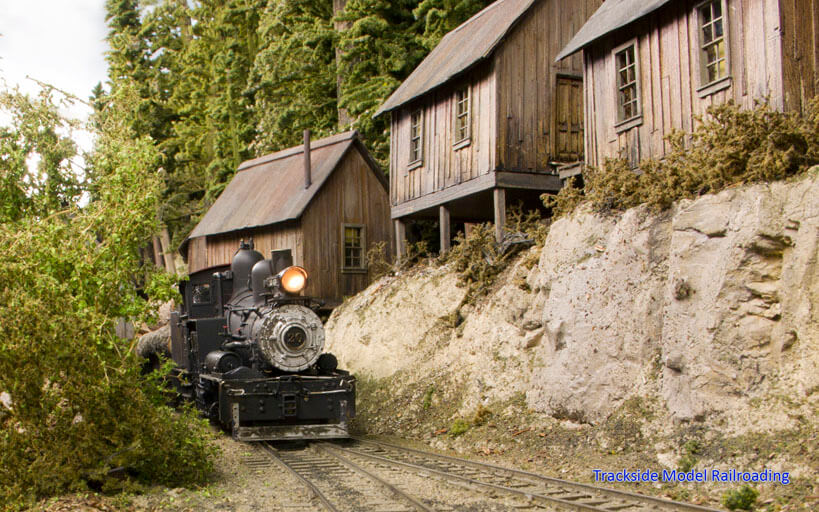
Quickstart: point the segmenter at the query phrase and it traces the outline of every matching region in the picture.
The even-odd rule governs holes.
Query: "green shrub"
[[[746,484],[738,489],[727,491],[722,497],[722,503],[728,510],[751,510],[755,504],[759,494],[757,490]]]
[[[658,210],[666,209],[675,201],[720,191],[739,184],[780,180],[802,173],[819,162],[819,98],[810,101],[805,114],[778,112],[766,104],[759,104],[752,110],[742,109],[733,102],[710,107],[691,135],[676,131],[665,138],[671,148],[662,160],[643,160],[637,170],[632,170],[627,162],[621,159],[607,159],[600,168],[589,167],[584,173],[585,188],[565,187],[556,195],[542,195],[545,205],[553,210],[555,217],[570,213],[583,201],[588,201],[597,212],[627,209],[645,203]]]
[[[0,226],[0,364],[0,392],[7,398],[0,411],[0,509],[22,508],[33,501],[66,492],[93,489],[114,490],[130,486],[111,477],[111,469],[124,468],[133,482],[174,486],[203,482],[211,470],[211,450],[204,425],[189,411],[176,412],[165,405],[163,391],[154,379],[143,379],[131,340],[121,340],[114,335],[117,318],[144,318],[150,304],[137,292],[137,280],[157,269],[142,267],[138,248],[157,231],[156,216],[159,200],[158,153],[150,139],[132,137],[119,113],[98,119],[109,131],[98,136],[96,152],[88,159],[94,180],[81,184],[92,200],[80,208],[74,186],[68,187],[72,170],[62,163],[69,157],[62,153],[60,159],[44,158],[54,154],[49,137],[32,144],[30,134],[53,134],[56,110],[48,98],[36,104],[7,95],[0,98],[15,120],[12,128],[0,130],[0,172],[0,203],[6,206]],[[153,297],[163,300],[172,294],[165,278],[151,279],[146,289],[160,294]],[[13,156],[43,156],[38,173],[30,174],[24,159]],[[15,199],[15,187],[25,191],[26,202]]]
[[[459,284],[467,287],[466,302],[470,302],[488,291],[494,282],[496,277],[505,267],[508,254],[502,254],[496,241],[494,228],[492,224],[479,224],[474,227],[468,237],[459,233],[450,251],[444,256],[443,260],[448,263],[452,263],[455,271],[459,276]]]
[[[470,427],[470,422],[460,418],[455,420],[449,429],[448,433],[452,438],[457,437],[467,432]]]
[[[423,398],[422,405],[423,410],[429,410],[432,405],[432,401],[435,390],[434,386],[430,386],[426,391]]]

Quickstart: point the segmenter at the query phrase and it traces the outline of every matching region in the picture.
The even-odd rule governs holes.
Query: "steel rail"
[[[420,512],[433,512],[433,510],[411,496],[388,482],[337,453],[333,453],[334,451],[332,446],[325,443],[320,443],[315,446],[321,451],[337,459],[347,466],[355,471],[365,475],[388,490],[394,495],[410,503],[414,508]]]
[[[373,445],[378,447],[411,453],[416,455],[450,463],[458,464],[478,469],[504,473],[508,475],[527,478],[547,483],[605,495],[611,498],[636,501],[661,506],[669,509],[690,512],[723,512],[717,509],[650,496],[584,483],[569,481],[525,471],[433,453],[383,442],[353,437],[354,440],[360,443]],[[383,457],[379,457],[385,461],[409,465],[413,465]],[[365,456],[378,457],[374,455],[353,450],[349,451]],[[550,500],[566,501],[555,497],[543,496]],[[582,505],[578,503],[567,502],[566,506]],[[497,484],[479,483],[483,485],[493,486]],[[426,470],[431,470],[423,466],[417,467]],[[605,510],[596,508],[592,510]],[[457,477],[461,479],[466,477]]]
[[[300,474],[283,460],[278,454],[278,451],[267,442],[261,444],[261,446],[273,459],[305,485],[316,497],[329,512],[340,512],[314,484]]]
[[[343,447],[336,446],[334,448],[368,458],[383,463],[402,466],[424,474],[436,475],[445,479],[462,481],[476,486],[504,492],[522,497],[529,501],[536,500],[570,509],[579,512],[611,512],[610,509],[595,506],[566,500],[550,496],[525,491],[496,484],[484,482],[467,477],[423,466],[396,460]]]

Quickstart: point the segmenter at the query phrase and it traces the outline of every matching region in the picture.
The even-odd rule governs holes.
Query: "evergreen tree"
[[[350,23],[350,28],[340,33],[338,43],[342,51],[342,61],[339,71],[341,78],[341,95],[339,102],[355,120],[353,126],[361,132],[375,158],[385,166],[389,153],[389,116],[372,117],[378,108],[422,60],[427,52],[420,44],[417,32],[417,23],[412,13],[417,2],[413,0],[401,0],[393,2],[382,0],[349,0],[343,12],[337,15],[337,20]]]
[[[374,113],[444,35],[490,2],[483,0],[348,0],[343,10],[334,16],[332,0],[203,0],[190,4],[185,0],[154,0],[152,7],[141,13],[138,0],[107,0],[109,35],[109,94],[126,84],[137,90],[138,104],[129,121],[137,136],[149,135],[163,156],[158,170],[164,179],[159,219],[170,228],[174,243],[180,243],[226,185],[242,160],[300,143],[303,129],[311,129],[319,138],[337,131],[339,107],[346,110],[377,160],[386,166],[389,152],[389,115],[373,119]],[[98,110],[108,106],[108,95],[96,90],[93,98]]]
[[[255,92],[254,114],[257,131],[255,150],[258,155],[299,144],[304,129],[310,129],[319,137],[328,135],[336,129],[338,116],[336,91],[335,34],[332,23],[333,11],[332,0],[275,0],[270,2],[260,22],[259,33],[264,44],[256,56],[251,87]]]
[[[420,21],[423,31],[419,37],[419,41],[427,50],[431,51],[447,33],[456,28],[466,20],[490,4],[493,0],[422,0],[412,13]]]

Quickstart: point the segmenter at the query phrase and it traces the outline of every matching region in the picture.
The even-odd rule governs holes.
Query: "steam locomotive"
[[[343,438],[348,436],[348,422],[355,414],[355,377],[337,367],[337,359],[331,353],[323,353],[325,337],[323,325],[315,310],[321,304],[313,299],[299,295],[306,286],[308,275],[304,268],[293,266],[290,250],[273,251],[269,260],[255,250],[251,241],[241,242],[230,266],[214,267],[191,274],[189,280],[179,284],[184,304],[171,315],[171,356],[176,366],[171,376],[181,394],[192,400],[204,414],[230,432],[235,439],[246,441]]]

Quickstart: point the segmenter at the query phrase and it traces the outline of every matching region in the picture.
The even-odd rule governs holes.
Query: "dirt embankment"
[[[819,172],[816,168],[798,182],[743,187],[681,203],[661,215],[640,207],[609,218],[581,212],[555,222],[543,247],[517,259],[502,275],[490,294],[473,304],[461,305],[465,292],[449,268],[429,266],[382,279],[338,309],[328,323],[328,346],[345,366],[361,376],[361,424],[372,432],[413,437],[432,444],[484,455],[505,452],[531,461],[540,470],[590,480],[592,468],[619,469],[623,467],[700,468],[789,471],[795,483],[788,486],[761,486],[762,500],[777,508],[818,493],[819,461],[817,434],[819,400]],[[711,501],[729,485],[662,488],[656,492]]]

